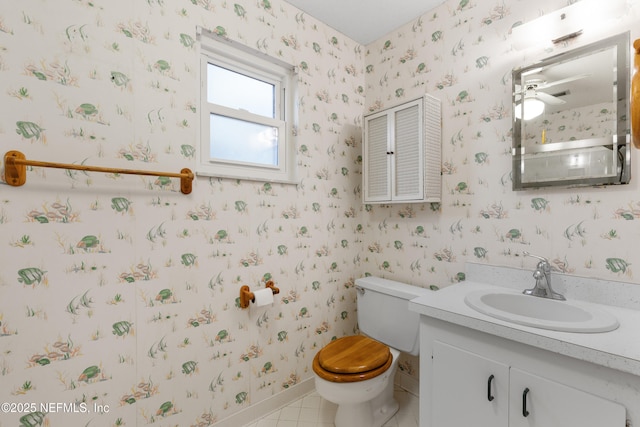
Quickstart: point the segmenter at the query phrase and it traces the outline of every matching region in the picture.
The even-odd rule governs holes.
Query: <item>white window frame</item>
[[[295,98],[297,87],[297,76],[295,67],[261,52],[231,41],[202,28],[198,28],[198,34],[200,57],[200,143],[197,152],[197,163],[196,174],[204,176],[297,184],[294,131],[297,117]],[[277,156],[278,162],[277,166],[247,162],[210,158],[210,119],[211,113],[278,129],[278,147]],[[207,97],[207,69],[209,63],[275,85],[275,118],[271,118],[246,111],[209,103]]]

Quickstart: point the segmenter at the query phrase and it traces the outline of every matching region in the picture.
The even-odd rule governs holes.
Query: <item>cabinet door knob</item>
[[[489,402],[493,401],[495,397],[492,395],[491,391],[492,387],[492,383],[494,379],[495,378],[493,374],[489,376],[487,383],[487,398]]]
[[[525,388],[524,392],[523,390],[522,401],[522,413],[523,417],[527,417],[529,415],[529,411],[527,409],[527,396],[530,391],[530,389],[529,388]]]

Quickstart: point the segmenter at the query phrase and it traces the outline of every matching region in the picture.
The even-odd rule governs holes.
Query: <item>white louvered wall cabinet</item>
[[[441,105],[439,100],[429,95],[425,95],[420,98],[364,117],[363,171],[364,203],[408,203],[441,202]]]

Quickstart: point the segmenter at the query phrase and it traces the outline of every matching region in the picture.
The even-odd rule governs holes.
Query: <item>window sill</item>
[[[268,183],[274,183],[292,185],[297,185],[301,182],[298,180],[289,179],[283,178],[265,178],[245,176],[231,175],[227,175],[219,173],[210,172],[204,171],[196,171],[195,174],[199,177],[217,178],[224,179],[235,180],[250,181]]]

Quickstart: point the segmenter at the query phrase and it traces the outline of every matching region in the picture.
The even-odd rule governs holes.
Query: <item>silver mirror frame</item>
[[[620,184],[627,184],[630,180],[630,112],[629,103],[630,91],[629,87],[630,75],[630,32],[625,32],[576,49],[555,55],[525,67],[515,68],[512,73],[512,176],[513,190],[523,190],[544,187],[563,187],[598,186]],[[547,180],[531,182],[522,182],[522,166],[524,151],[522,144],[522,120],[516,118],[516,96],[517,86],[522,86],[522,76],[535,69],[544,68],[557,63],[562,63],[607,49],[616,46],[617,83],[617,103],[616,108],[617,124],[613,137],[600,144],[611,148],[617,152],[618,163],[618,173],[614,176],[589,178],[581,177],[575,179]],[[551,144],[564,144],[565,149],[575,149],[580,147],[581,141],[569,141]]]

